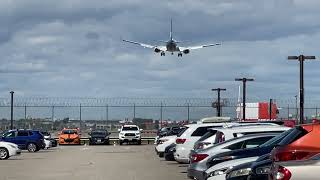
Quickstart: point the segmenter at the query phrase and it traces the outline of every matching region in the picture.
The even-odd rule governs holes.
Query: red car
[[[306,160],[320,153],[320,124],[308,124],[304,125],[296,126],[293,131],[280,142],[278,147],[271,151],[271,159],[273,163],[271,166],[270,174],[269,175],[270,179],[275,180],[286,180],[290,179],[291,175],[286,169],[282,169],[278,167],[277,162],[297,160]],[[289,144],[285,142],[293,142]]]

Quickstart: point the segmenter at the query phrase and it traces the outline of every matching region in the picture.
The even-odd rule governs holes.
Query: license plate
[[[99,139],[96,141],[100,143],[101,141],[101,139]]]

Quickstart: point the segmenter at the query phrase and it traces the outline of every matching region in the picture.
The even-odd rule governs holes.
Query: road
[[[36,153],[30,153],[25,151],[24,150],[22,156],[12,157],[8,160],[0,161],[0,180],[56,180],[60,179],[67,180],[104,180],[108,179],[113,180],[180,180],[187,179],[186,174],[186,165],[181,165],[174,162],[168,162],[156,156],[153,145],[143,145],[139,146],[135,145],[114,146],[110,145],[111,146],[61,146],[47,150],[43,150]]]

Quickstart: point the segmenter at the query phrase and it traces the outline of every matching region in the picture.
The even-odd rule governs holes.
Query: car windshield
[[[263,144],[258,147],[266,147],[278,144],[282,139],[283,139],[295,129],[293,128],[294,129],[290,129],[269,140]]]
[[[76,130],[64,130],[63,129],[62,134],[78,134]]]
[[[279,146],[283,146],[291,143],[308,133],[308,131],[307,131],[300,126],[293,128],[288,135],[283,138],[278,144]]]
[[[107,133],[103,131],[93,131],[92,133],[91,131],[91,136],[105,136]]]
[[[139,129],[135,126],[124,126],[122,129],[122,131],[136,131]]]

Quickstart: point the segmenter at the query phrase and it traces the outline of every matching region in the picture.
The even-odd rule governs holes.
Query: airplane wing
[[[201,45],[197,46],[185,47],[179,47],[180,51],[189,50],[193,50],[209,47],[221,45],[221,43],[216,43],[214,44]]]
[[[155,49],[157,46],[150,45],[142,43],[132,41],[126,40],[122,40],[125,42],[134,44],[142,46],[142,47],[147,48]]]

